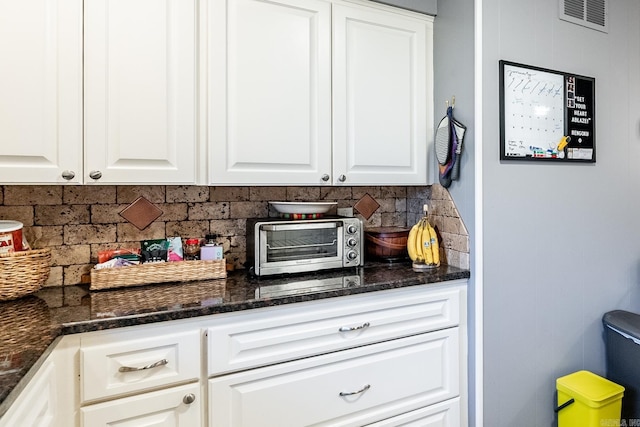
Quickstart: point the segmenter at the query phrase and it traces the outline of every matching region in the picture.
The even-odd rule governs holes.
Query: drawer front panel
[[[370,427],[461,427],[460,399],[456,398],[413,411],[375,423],[366,425]]]
[[[116,333],[103,336],[97,336],[83,341],[81,349],[81,401],[85,402],[182,382],[198,379],[200,363],[200,333],[198,329],[174,334],[159,334],[153,329],[144,329],[135,333]]]
[[[82,427],[108,426],[119,426],[126,427],[131,426],[194,427],[202,425],[201,421],[201,405],[200,386],[196,383],[143,394],[87,406],[81,409]]]
[[[458,327],[445,330],[396,340],[223,376],[210,380],[209,404],[211,409],[211,424],[221,427],[273,426],[277,427],[310,425],[319,426],[361,426],[459,396],[459,346]]]
[[[465,295],[462,288],[430,289],[415,287],[340,298],[292,306],[263,309],[244,314],[242,318],[235,316],[222,317],[208,329],[208,365],[209,375],[217,375],[324,353],[455,326],[460,322],[461,308]]]

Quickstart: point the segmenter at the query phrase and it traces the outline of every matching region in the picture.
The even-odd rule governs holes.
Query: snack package
[[[166,262],[168,255],[169,241],[165,239],[156,239],[152,240],[145,240],[141,242],[141,263],[154,262]]]
[[[123,258],[117,258],[117,257],[95,265],[94,269],[98,270],[108,268],[116,268],[129,266],[138,264],[138,262],[134,262]]]
[[[127,259],[131,261],[140,261],[140,249],[132,248],[123,248],[121,249],[114,249],[99,251],[98,254],[98,263],[103,263],[110,260],[114,258],[123,258]]]
[[[181,237],[171,237],[167,239],[169,243],[168,252],[168,261],[181,261],[184,259],[183,252],[182,241]]]

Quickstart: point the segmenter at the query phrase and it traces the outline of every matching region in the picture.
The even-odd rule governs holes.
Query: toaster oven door
[[[333,221],[317,221],[298,223],[268,223],[260,226],[260,234],[259,275],[301,272],[332,268],[338,268],[343,266],[343,227],[341,222]]]

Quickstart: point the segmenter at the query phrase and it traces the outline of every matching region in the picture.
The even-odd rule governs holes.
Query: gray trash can
[[[606,377],[610,380],[625,387],[625,392],[622,401],[622,409],[621,418],[625,420],[640,420],[640,314],[633,313],[621,310],[616,310],[606,313],[603,318],[606,352]]]

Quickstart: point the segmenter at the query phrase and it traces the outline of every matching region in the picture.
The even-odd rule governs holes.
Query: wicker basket
[[[148,263],[120,268],[92,269],[90,290],[96,290],[135,286],[158,283],[217,279],[226,277],[226,260],[210,260],[166,262],[160,263]]]
[[[40,290],[47,280],[50,274],[51,252],[49,248],[23,251],[10,253],[0,254],[0,301],[6,301],[16,299],[30,294]]]

